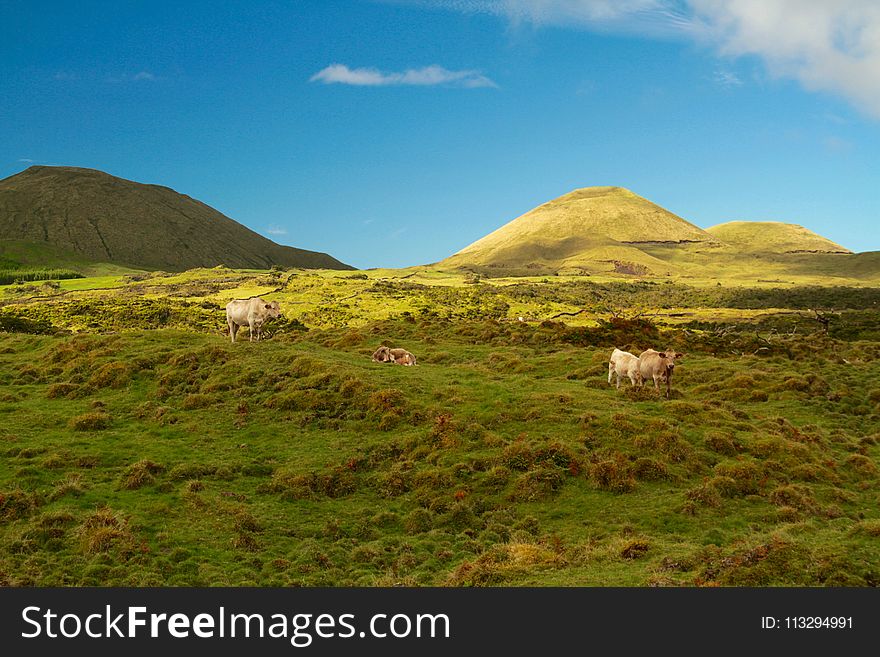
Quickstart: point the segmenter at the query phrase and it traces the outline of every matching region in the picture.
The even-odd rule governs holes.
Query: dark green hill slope
[[[236,268],[268,268],[272,266],[341,269],[352,268],[326,254],[280,245],[258,234],[203,203],[166,187],[132,182],[96,170],[70,167],[36,166],[0,181],[0,239],[48,244],[89,260],[152,269],[176,270],[223,265]]]

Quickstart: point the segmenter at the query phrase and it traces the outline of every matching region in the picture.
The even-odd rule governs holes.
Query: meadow
[[[880,583],[880,385],[876,378],[880,349],[880,289],[869,287],[822,287],[772,283],[738,286],[571,276],[498,279],[423,269],[363,272],[253,271],[218,268],[174,274],[137,272],[0,287],[0,449],[0,585],[169,585],[372,586],[377,585],[874,586]],[[675,371],[672,399],[607,383],[607,358],[614,346],[635,351],[670,347],[687,354]],[[256,294],[279,300],[285,314],[262,343],[228,342],[222,308],[228,299]],[[371,363],[369,354],[381,344],[406,347],[419,357],[417,368]]]

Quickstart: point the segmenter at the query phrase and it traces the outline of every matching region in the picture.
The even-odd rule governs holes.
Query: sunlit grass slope
[[[779,222],[735,221],[717,225],[706,230],[719,240],[743,252],[800,253],[839,253],[850,254],[849,250],[800,225]]]
[[[646,324],[624,322],[594,329],[570,329],[563,325],[405,319],[349,329],[287,333],[258,344],[230,344],[223,336],[166,329],[79,336],[4,336],[0,356],[0,584],[7,585],[870,585],[880,582],[878,480],[880,389],[872,377],[880,357],[880,344],[823,338],[759,341],[746,331],[736,338],[657,332]],[[688,353],[676,373],[673,400],[608,387],[606,359],[612,344],[634,349],[668,344]],[[419,356],[418,368],[371,364],[369,354],[380,342],[406,346]]]

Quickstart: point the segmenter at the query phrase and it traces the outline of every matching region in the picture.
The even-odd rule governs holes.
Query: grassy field
[[[721,286],[576,277],[490,279],[426,270],[351,272],[212,270],[144,274],[0,287],[0,401],[0,585],[793,585],[876,586],[880,581],[880,384],[876,379],[880,348],[877,288],[806,288],[787,285]],[[607,384],[607,356],[613,348],[673,347],[687,355],[676,370],[672,400]],[[285,317],[263,343],[230,343],[222,334],[224,301],[259,293],[281,301]],[[419,367],[374,364],[368,356],[381,343],[407,347],[419,357]],[[829,321],[827,335],[814,317],[816,308]]]

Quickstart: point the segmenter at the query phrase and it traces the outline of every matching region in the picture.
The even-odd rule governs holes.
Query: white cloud
[[[512,24],[524,23],[627,32],[692,40],[711,48],[721,57],[755,56],[761,59],[772,76],[797,80],[806,90],[832,93],[841,96],[867,114],[880,118],[880,2],[875,0],[483,0],[423,0],[421,5],[467,12],[482,12],[506,17]]]
[[[29,158],[20,158],[19,157],[18,162],[27,164],[31,164],[35,161],[34,160]]]
[[[807,90],[835,93],[842,96],[867,113],[880,119],[880,4],[874,0],[722,0],[688,0],[694,10],[697,37],[716,46],[721,54],[731,56],[756,55],[762,59],[773,76],[797,79]]]
[[[402,72],[383,72],[373,68],[351,68],[342,64],[333,64],[316,73],[310,78],[310,82],[321,82],[325,84],[344,84],[358,86],[396,86],[401,85],[422,86],[448,85],[468,88],[491,87],[498,87],[493,81],[476,70],[452,71],[436,65],[415,69],[408,69]]]
[[[59,71],[54,74],[53,79],[57,81],[74,81],[78,79],[78,75],[74,73],[66,71]]]
[[[279,236],[287,234],[287,230],[277,226],[271,226],[264,231],[268,234]]]
[[[132,80],[137,81],[154,81],[158,78],[152,73],[147,71],[140,71],[132,77]]]

